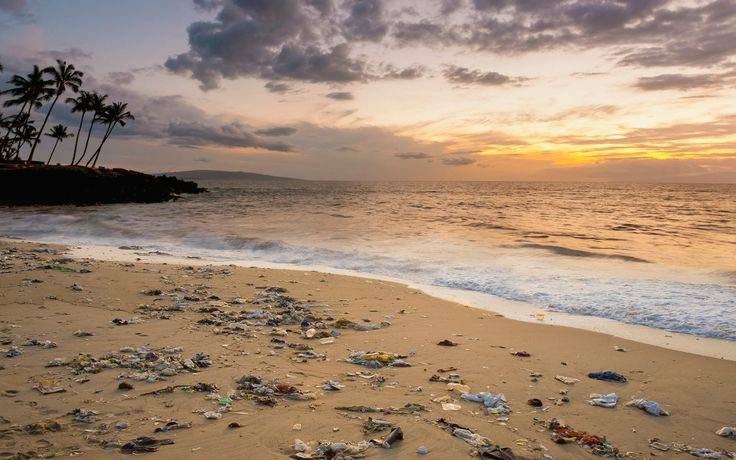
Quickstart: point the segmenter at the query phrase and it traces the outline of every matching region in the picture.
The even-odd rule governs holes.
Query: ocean
[[[736,341],[736,185],[452,182],[313,182],[303,181],[223,182],[200,181],[210,193],[186,196],[176,202],[75,207],[0,208],[0,236],[77,245],[136,246],[183,256],[196,256],[219,262],[249,261],[332,268],[391,278],[424,285],[453,288],[528,303],[537,309],[604,318],[676,332]]]

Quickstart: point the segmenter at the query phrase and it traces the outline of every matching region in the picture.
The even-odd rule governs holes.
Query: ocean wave
[[[650,261],[638,257],[620,254],[610,254],[574,249],[561,246],[530,243],[520,244],[519,247],[525,248],[545,250],[559,255],[571,257],[586,257],[608,259],[615,259],[629,262],[646,263],[650,263]],[[506,245],[506,247],[511,247],[510,245]]]

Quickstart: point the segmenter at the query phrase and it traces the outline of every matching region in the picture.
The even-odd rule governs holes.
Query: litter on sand
[[[607,394],[590,394],[589,399],[589,404],[596,406],[608,408],[614,408],[618,401],[618,396],[614,393]]]
[[[410,367],[410,364],[403,360],[408,356],[384,352],[368,352],[358,351],[350,354],[346,360],[348,362],[364,366],[370,368],[379,368],[387,366],[398,367]]]
[[[607,381],[612,381],[616,382],[623,383],[627,382],[627,378],[619,373],[612,371],[601,371],[599,372],[590,372],[588,375],[589,378],[598,380]]]
[[[126,443],[120,448],[122,453],[130,454],[137,453],[157,452],[159,446],[174,444],[174,441],[170,439],[157,439],[143,436],[134,439]]]
[[[556,443],[560,444],[575,443],[583,447],[590,448],[595,455],[610,457],[620,457],[619,451],[609,443],[605,437],[588,433],[584,431],[578,431],[560,422],[555,417],[546,424],[548,429],[552,431],[551,439]]]
[[[475,454],[482,458],[498,460],[514,460],[517,458],[510,448],[502,447],[493,443],[487,438],[475,433],[471,429],[449,421],[443,418],[439,418],[436,422],[438,426],[453,436],[462,440],[474,448]]]
[[[663,410],[657,402],[641,398],[642,399],[635,399],[625,404],[629,407],[634,407],[643,410],[652,415],[657,416],[669,416],[669,412]]]
[[[555,375],[555,379],[563,383],[568,385],[572,385],[580,381],[579,379],[571,377],[569,377],[561,375]]]
[[[486,413],[490,415],[509,415],[510,409],[504,395],[500,393],[495,395],[488,392],[482,392],[477,394],[469,393],[464,393],[461,395],[461,399],[483,404],[486,408]]]

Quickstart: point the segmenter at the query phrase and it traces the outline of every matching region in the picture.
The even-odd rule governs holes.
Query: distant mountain
[[[231,180],[254,181],[298,181],[302,179],[291,178],[267,175],[240,171],[201,170],[189,170],[187,171],[165,172],[156,175],[161,175],[172,176],[180,179],[191,180]]]

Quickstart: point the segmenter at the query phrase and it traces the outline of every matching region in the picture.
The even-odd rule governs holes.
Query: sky
[[[0,0],[0,61],[6,70],[0,77],[2,90],[13,73],[28,74],[33,64],[48,66],[60,57],[85,72],[83,89],[109,93],[109,100],[127,102],[136,120],[114,132],[99,161],[106,165],[154,172],[199,169],[238,170],[309,179],[342,180],[514,180],[672,182],[736,182],[736,0],[128,0],[121,2],[90,0]],[[67,125],[75,133],[80,119],[65,107],[54,108],[51,122]],[[71,159],[74,139],[65,141],[53,156],[59,161]],[[52,146],[47,139],[40,150],[43,159]]]

